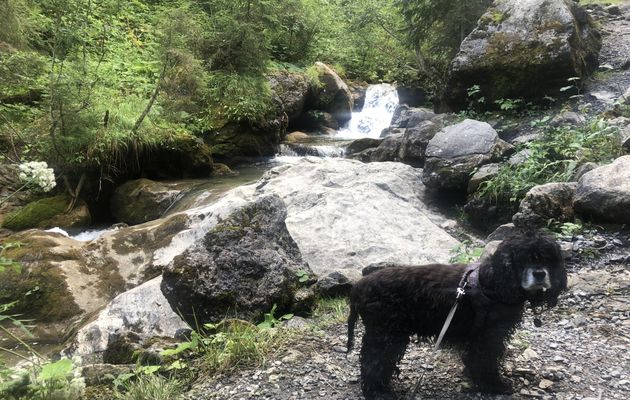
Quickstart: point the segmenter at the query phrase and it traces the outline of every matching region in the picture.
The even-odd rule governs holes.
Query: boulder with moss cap
[[[479,85],[481,90],[479,96],[483,96],[488,104],[493,105],[495,100],[521,98],[541,98],[546,95],[557,96],[560,88],[577,82],[568,83],[567,78],[588,76],[598,65],[598,56],[601,45],[601,38],[590,17],[581,7],[571,0],[497,0],[480,19],[477,26],[462,43],[458,53],[451,63],[447,89],[447,102],[450,109],[459,110],[465,108],[467,101],[467,90],[474,85]]]

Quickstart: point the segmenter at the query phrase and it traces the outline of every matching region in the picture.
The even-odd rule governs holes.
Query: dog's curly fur
[[[486,392],[503,393],[511,391],[510,385],[500,376],[500,364],[505,351],[505,344],[520,321],[527,301],[535,305],[545,304],[554,306],[561,291],[566,289],[566,273],[559,247],[553,239],[534,233],[519,232],[501,243],[493,254],[478,266],[478,283],[473,287],[468,288],[460,303],[444,339],[444,343],[462,350],[462,358],[466,371],[478,390]],[[394,398],[389,388],[389,381],[405,351],[411,335],[416,334],[421,338],[435,337],[440,331],[455,300],[457,288],[468,266],[464,264],[447,265],[432,264],[421,266],[394,266],[371,273],[359,281],[352,289],[348,322],[348,351],[352,349],[356,319],[361,316],[365,329],[360,356],[362,389],[366,399],[385,399]]]

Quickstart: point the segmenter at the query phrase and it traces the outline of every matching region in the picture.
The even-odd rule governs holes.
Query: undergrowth
[[[618,128],[610,126],[603,119],[598,119],[582,126],[548,128],[538,139],[524,145],[518,150],[525,151],[526,157],[523,162],[513,165],[508,163],[503,165],[495,177],[481,184],[475,195],[476,197],[489,199],[496,203],[517,203],[534,186],[551,182],[565,182],[571,180],[579,166],[587,162],[603,163],[611,161],[623,153],[618,138]]]

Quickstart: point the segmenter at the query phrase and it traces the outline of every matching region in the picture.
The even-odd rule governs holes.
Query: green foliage
[[[454,263],[469,264],[478,261],[483,253],[484,249],[483,247],[474,247],[470,241],[463,241],[462,243],[454,247],[450,252],[451,256],[449,260],[450,263]]]
[[[348,299],[345,297],[336,297],[328,298],[319,298],[313,310],[313,316],[318,326],[325,326],[343,322],[347,319],[349,308]]]
[[[527,157],[523,162],[515,165],[506,164],[500,170],[497,176],[481,184],[475,196],[482,198],[488,198],[500,203],[516,203],[534,186],[551,182],[564,182],[570,179],[578,166],[586,162],[608,162],[622,154],[618,138],[617,128],[608,126],[604,120],[598,119],[589,124],[578,127],[561,127],[548,129],[537,139],[523,146],[520,150],[525,150]]]
[[[310,278],[309,274],[305,271],[301,269],[297,271],[298,281],[301,283],[307,283]]]
[[[219,128],[229,122],[255,122],[260,120],[271,111],[271,91],[268,83],[264,77],[256,75],[240,75],[236,73],[214,72],[209,78],[210,116],[211,120],[210,127]]]
[[[256,326],[261,329],[266,329],[273,328],[280,324],[283,321],[290,320],[295,315],[291,314],[285,314],[276,319],[275,314],[277,307],[275,303],[269,313],[264,313],[264,320]]]
[[[550,226],[553,231],[557,232],[561,235],[566,237],[567,236],[571,237],[579,234],[584,231],[584,227],[580,220],[573,222],[567,222],[559,224],[555,223],[551,220]]]
[[[441,79],[445,76],[449,62],[458,50],[462,41],[475,27],[479,18],[492,2],[492,0],[472,0],[468,1],[450,0],[428,0],[424,1],[398,0],[405,22],[406,42],[415,52],[420,62],[421,72]],[[437,86],[440,82],[434,82]]]
[[[129,379],[117,386],[114,392],[114,398],[118,400],[174,400],[180,397],[183,393],[185,388],[182,382],[176,379],[171,379],[155,374],[141,373],[133,379]]]
[[[189,346],[184,344],[179,354],[186,352],[194,354],[198,357],[197,366],[201,369],[210,373],[229,371],[245,367],[260,366],[264,364],[267,354],[279,348],[287,337],[280,335],[276,330],[258,327],[245,321],[237,320],[226,320],[218,324],[206,324],[200,332],[193,332]]]

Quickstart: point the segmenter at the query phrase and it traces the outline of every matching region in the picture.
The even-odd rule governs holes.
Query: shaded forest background
[[[371,83],[384,81],[433,90],[440,87],[449,62],[465,35],[471,31],[488,1],[422,0],[121,0],[0,0],[0,158],[11,163],[41,158],[53,164],[60,174],[80,170],[101,171],[101,175],[116,175],[129,169],[130,157],[155,148],[181,146],[212,134],[229,122],[256,122],[272,110],[271,95],[266,75],[277,70],[297,71],[311,77],[316,71],[311,67],[316,60],[333,66],[344,78]]]

